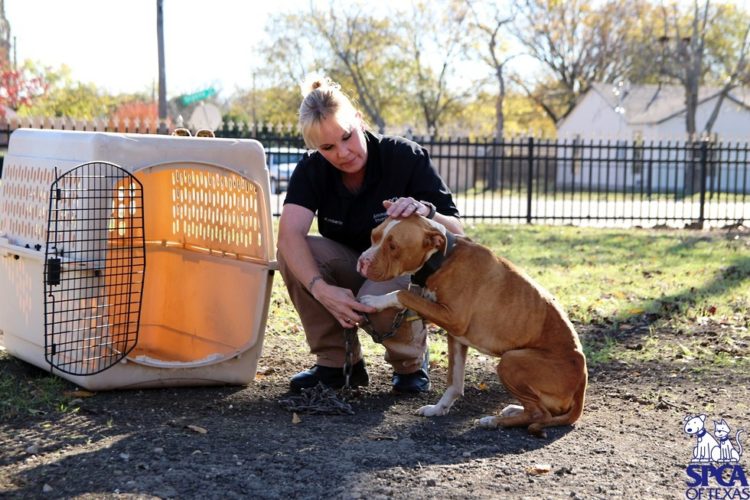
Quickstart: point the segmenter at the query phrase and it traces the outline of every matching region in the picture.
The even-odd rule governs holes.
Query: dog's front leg
[[[398,290],[384,295],[373,296],[375,295],[367,295],[363,296],[358,299],[361,303],[375,308],[379,311],[389,308],[404,308],[398,299]]]
[[[420,408],[417,413],[426,417],[446,415],[455,401],[464,394],[465,367],[467,351],[467,346],[460,343],[452,336],[448,335],[449,360],[448,373],[448,386],[445,392],[439,401],[434,405],[428,405]]]

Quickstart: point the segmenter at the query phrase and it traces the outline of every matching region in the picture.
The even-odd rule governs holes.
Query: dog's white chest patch
[[[422,297],[429,300],[435,303],[437,299],[436,292],[433,290],[425,288],[422,292]]]

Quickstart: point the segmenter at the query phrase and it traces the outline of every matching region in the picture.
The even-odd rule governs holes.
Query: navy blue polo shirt
[[[307,208],[317,215],[319,232],[323,236],[343,244],[361,253],[370,246],[371,230],[387,217],[382,201],[396,197],[408,197],[433,203],[439,213],[451,216],[459,216],[450,191],[440,177],[431,161],[427,150],[412,141],[399,137],[381,136],[366,132],[366,139],[368,156],[363,187],[356,193],[352,193],[344,186],[341,173],[318,152],[304,155],[296,167],[290,179],[284,204],[290,203]]]

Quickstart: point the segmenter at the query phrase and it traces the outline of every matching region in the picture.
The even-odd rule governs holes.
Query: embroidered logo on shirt
[[[337,225],[343,225],[343,221],[336,220],[326,217],[325,217],[322,219],[326,222]]]
[[[383,212],[381,213],[377,213],[373,215],[373,219],[376,224],[379,224],[387,218],[387,212]]]

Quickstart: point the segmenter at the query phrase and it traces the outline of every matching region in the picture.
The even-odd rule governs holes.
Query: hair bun
[[[319,89],[323,91],[329,89],[340,90],[340,85],[336,83],[329,78],[320,74],[315,73],[307,76],[300,85],[300,87],[303,98],[312,92]]]

